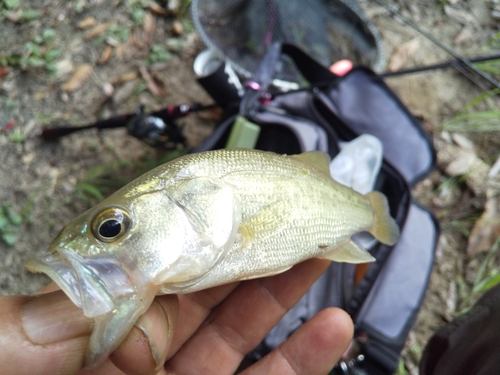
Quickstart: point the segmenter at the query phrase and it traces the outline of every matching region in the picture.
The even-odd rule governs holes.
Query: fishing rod
[[[401,69],[396,71],[386,72],[378,74],[379,77],[384,78],[404,75],[429,71],[431,70],[444,69],[452,67],[456,68],[461,65],[463,66],[462,60],[451,60],[446,62],[429,65],[413,68],[405,69]],[[472,63],[476,63],[483,62],[500,59],[500,54],[492,54],[494,55],[480,56],[468,59]]]
[[[459,54],[431,34],[427,32],[421,28],[415,23],[404,16],[399,12],[385,3],[384,1],[380,0],[371,0],[381,6],[395,16],[432,42],[439,47],[451,55],[458,60],[464,65],[486,80],[491,84],[500,89],[500,83],[488,74],[475,66],[474,66],[472,62]],[[471,76],[465,75],[469,78]],[[473,80],[476,84],[478,83]]]
[[[126,127],[129,134],[153,146],[158,146],[170,148],[179,143],[185,145],[185,138],[175,120],[186,116],[191,113],[212,109],[218,107],[216,104],[204,105],[197,103],[190,104],[192,105],[184,104],[173,106],[168,106],[167,108],[148,114],[144,112],[144,106],[140,106],[134,113],[125,114],[116,116],[106,119],[99,120],[94,123],[77,127],[61,126],[43,129],[40,137],[46,141],[54,141],[62,137],[72,133],[88,129],[108,129]]]

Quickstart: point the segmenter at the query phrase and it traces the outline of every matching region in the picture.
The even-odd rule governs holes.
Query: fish
[[[394,245],[398,239],[399,229],[394,219],[390,216],[387,199],[382,193],[375,191],[363,195],[333,180],[329,168],[330,157],[325,153],[316,151],[290,156],[250,149],[224,149],[184,155],[147,172],[67,224],[46,249],[25,264],[30,271],[44,273],[53,279],[86,316],[95,320],[85,358],[86,368],[98,365],[122,342],[137,320],[148,308],[156,295],[189,293],[223,284],[278,274],[307,259],[320,258],[339,262],[362,263],[374,261],[374,257],[350,238],[356,233],[367,231],[383,244]]]

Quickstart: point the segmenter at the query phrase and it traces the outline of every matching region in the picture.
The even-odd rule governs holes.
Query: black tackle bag
[[[355,324],[355,335],[351,348],[333,370],[331,374],[392,374],[398,366],[400,354],[421,305],[431,272],[439,231],[436,220],[431,212],[417,204],[412,198],[411,187],[430,173],[435,164],[435,152],[427,135],[418,121],[384,82],[372,71],[363,67],[354,68],[344,76],[339,77],[294,46],[275,44],[270,49],[257,70],[245,86],[246,90],[242,98],[234,98],[235,106],[227,106],[226,117],[206,140],[194,152],[225,148],[230,139],[236,123],[243,118],[258,126],[259,131],[254,148],[288,154],[294,154],[314,150],[326,151],[333,158],[339,153],[339,143],[352,140],[361,134],[369,134],[378,138],[383,144],[383,162],[374,188],[387,196],[391,213],[401,229],[401,237],[394,247],[378,243],[369,251],[377,260],[362,271],[356,265],[332,262],[328,269],[303,297],[283,318],[254,351],[246,356],[247,365],[259,359],[282,342],[303,323],[325,307],[335,306],[345,309],[351,316]],[[292,60],[308,84],[297,90],[273,93],[271,84],[275,69],[284,55]],[[207,91],[217,93],[217,86],[213,84]],[[220,82],[221,88],[228,82]]]

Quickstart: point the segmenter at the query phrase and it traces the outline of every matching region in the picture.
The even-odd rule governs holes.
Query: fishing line
[[[412,21],[404,16],[399,12],[392,7],[388,5],[382,0],[371,0],[379,5],[385,9],[405,23],[439,47],[451,55],[456,59],[482,77],[497,88],[500,88],[500,83],[488,74],[480,69],[473,65],[471,61],[464,57],[459,54],[431,34],[425,31]],[[473,82],[477,84],[476,80],[472,80]],[[466,75],[469,79],[470,79],[470,76]]]

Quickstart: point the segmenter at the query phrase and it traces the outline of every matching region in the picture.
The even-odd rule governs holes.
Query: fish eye
[[[117,240],[127,233],[131,223],[130,216],[123,209],[117,208],[107,208],[98,214],[92,221],[92,231],[94,235],[99,241],[109,243],[113,242]]]

